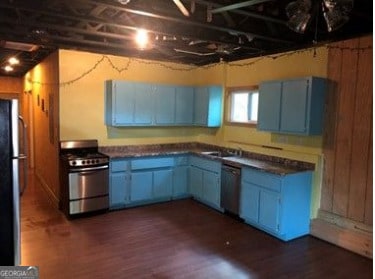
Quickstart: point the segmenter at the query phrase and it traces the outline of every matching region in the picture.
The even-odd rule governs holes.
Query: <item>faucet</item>
[[[242,157],[243,154],[241,153],[243,153],[241,147],[238,147],[237,152],[238,156]]]

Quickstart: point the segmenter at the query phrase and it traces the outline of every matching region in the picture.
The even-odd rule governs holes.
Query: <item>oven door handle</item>
[[[108,169],[109,167],[108,165],[105,165],[101,166],[90,167],[84,168],[72,169],[69,171],[74,172],[85,172],[92,171],[101,170]]]

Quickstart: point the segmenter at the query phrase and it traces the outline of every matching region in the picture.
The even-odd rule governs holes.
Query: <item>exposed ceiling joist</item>
[[[348,22],[335,32],[328,33],[322,14],[315,15],[312,10],[307,13],[312,16],[304,34],[298,34],[289,28],[290,16],[286,14],[286,5],[303,0],[254,0],[250,1],[226,0],[152,0],[77,0],[73,1],[61,0],[5,0],[0,2],[0,41],[5,42],[26,43],[36,45],[38,49],[29,52],[4,48],[4,44],[0,44],[0,75],[7,74],[3,70],[3,63],[11,53],[26,60],[13,75],[22,75],[33,65],[58,48],[70,49],[100,53],[142,58],[161,61],[169,61],[187,64],[205,65],[221,61],[232,61],[303,48],[350,37],[372,33],[372,2],[368,0],[356,0]],[[134,42],[133,36],[139,28],[147,30],[149,41],[147,47],[140,49]],[[184,7],[190,16],[185,16],[177,4]],[[324,0],[310,0],[317,4]],[[343,0],[328,0],[334,2]]]
[[[282,20],[274,17],[261,14],[245,10],[237,9],[233,9],[229,11],[231,12],[240,15],[248,16],[253,18],[271,22],[273,23],[282,25],[286,25],[286,20]],[[215,10],[225,7],[222,5],[218,4],[215,2],[213,2],[205,0],[195,0],[197,3],[208,6],[211,5],[213,9],[211,10]],[[271,1],[273,0],[269,0],[267,1]]]
[[[212,10],[211,11],[213,14],[228,11],[234,10],[249,6],[262,3],[264,2],[273,1],[271,0],[249,0],[251,1],[246,1],[230,5],[226,6],[219,7]]]

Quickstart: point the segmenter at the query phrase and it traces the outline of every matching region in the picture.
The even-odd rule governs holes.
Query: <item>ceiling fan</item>
[[[297,0],[289,3],[286,7],[286,13],[289,19],[287,23],[288,27],[295,32],[303,34],[305,31],[314,13],[319,13],[319,6],[320,4],[327,27],[328,32],[334,31],[342,27],[349,19],[349,15],[353,7],[354,0],[324,0],[314,1],[315,7],[313,5],[312,0]]]

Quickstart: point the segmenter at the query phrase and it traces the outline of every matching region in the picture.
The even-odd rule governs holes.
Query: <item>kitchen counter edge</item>
[[[201,153],[207,151],[206,149],[196,149],[182,150],[172,150],[132,152],[130,151],[112,151],[104,149],[100,151],[110,157],[110,159],[131,158],[151,157],[162,156],[193,155],[212,160],[222,162],[222,164],[240,168],[244,167],[248,167],[254,169],[282,176],[303,172],[310,171],[314,171],[314,164],[307,164],[307,166],[300,167],[288,166],[278,163],[272,162],[265,160],[261,160],[252,158],[235,156],[227,157],[220,157],[214,156],[207,154]]]

